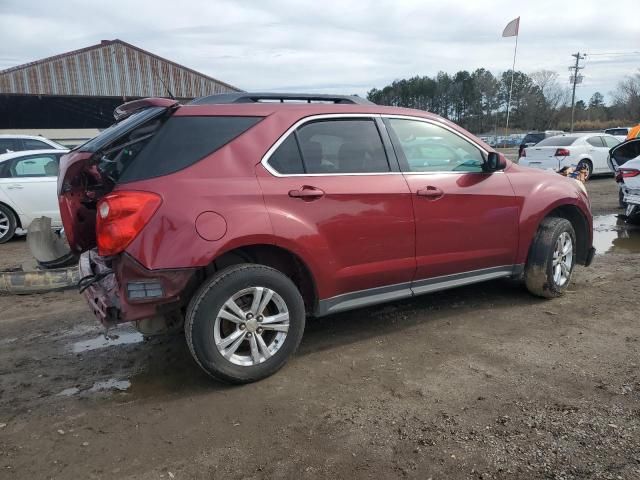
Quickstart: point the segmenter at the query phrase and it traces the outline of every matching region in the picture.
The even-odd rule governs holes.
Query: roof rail
[[[245,93],[229,93],[212,95],[198,98],[189,103],[192,105],[217,104],[250,103],[271,102],[290,103],[294,102],[348,104],[374,105],[375,104],[361,97],[355,96],[320,94],[282,93]]]

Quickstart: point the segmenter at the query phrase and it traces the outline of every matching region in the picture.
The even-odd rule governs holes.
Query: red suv
[[[206,96],[185,106],[163,98],[130,102],[116,109],[116,124],[62,158],[58,189],[60,208],[69,244],[80,255],[81,287],[94,313],[105,326],[132,321],[146,335],[184,327],[189,348],[198,364],[214,378],[237,383],[256,381],[279,370],[299,345],[307,316],[319,316],[501,277],[523,278],[531,293],[552,298],[567,290],[575,264],[589,265],[594,255],[590,206],[584,187],[573,179],[513,164],[482,141],[447,120],[423,111],[378,106],[354,96],[240,94]]]

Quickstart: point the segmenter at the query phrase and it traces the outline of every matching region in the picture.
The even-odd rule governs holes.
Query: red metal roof
[[[165,59],[123,41],[117,39],[110,41],[103,41],[99,44],[0,71],[0,94],[116,97],[168,97],[167,88],[177,98],[185,99],[220,93],[239,92],[238,88]]]

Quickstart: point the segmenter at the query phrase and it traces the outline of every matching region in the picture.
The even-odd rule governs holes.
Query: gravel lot
[[[640,479],[640,332],[637,293],[640,289],[640,231],[627,228],[613,216],[618,212],[615,182],[608,177],[588,183],[596,220],[598,256],[590,268],[578,268],[572,288],[564,298],[546,301],[531,297],[521,286],[501,280],[310,321],[300,351],[279,374],[256,384],[233,388],[210,381],[191,360],[182,336],[145,340],[128,328],[117,330],[118,339],[105,340],[81,297],[72,291],[33,296],[0,296],[0,478],[43,479],[103,478],[116,479],[308,478],[533,479]],[[24,239],[0,246],[0,269],[29,261]]]

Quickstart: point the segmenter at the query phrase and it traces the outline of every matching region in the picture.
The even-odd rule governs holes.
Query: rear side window
[[[599,137],[591,137],[587,139],[587,142],[592,146],[601,148],[605,146],[601,137],[597,136]]]
[[[30,139],[23,139],[22,142],[23,142],[24,150],[31,150],[50,149],[55,148],[43,142],[38,140]]]
[[[621,143],[619,140],[613,137],[602,137],[603,140],[608,148],[611,148]]]
[[[175,116],[168,119],[146,145],[129,164],[120,177],[120,182],[128,182],[157,177],[173,173],[194,164],[203,158],[219,149],[249,129],[260,121],[263,117],[251,117],[209,116],[205,117],[191,116]]]
[[[0,154],[3,154],[9,152],[13,152],[18,150],[13,139],[0,138]]]
[[[391,171],[380,135],[373,119],[337,119],[335,120],[321,120],[308,123],[300,127],[277,148],[269,159],[269,166],[280,174],[341,174],[364,173],[382,173]]]
[[[269,165],[276,171],[281,174],[301,174],[305,173],[302,159],[295,136],[293,134],[288,136],[286,140],[279,146],[269,159]]]
[[[546,139],[542,141],[535,145],[536,147],[549,146],[568,146],[573,144],[578,137],[572,136],[555,136]]]
[[[59,157],[54,154],[47,154],[43,155],[36,155],[19,158],[9,162],[10,166],[7,173],[9,177],[18,178],[47,177],[57,177],[58,173],[58,163]]]
[[[381,173],[390,171],[388,163],[381,138],[375,123],[372,119],[341,119],[339,120],[326,120],[309,123],[299,128],[296,133],[302,153],[307,173],[315,174],[348,173]]]

